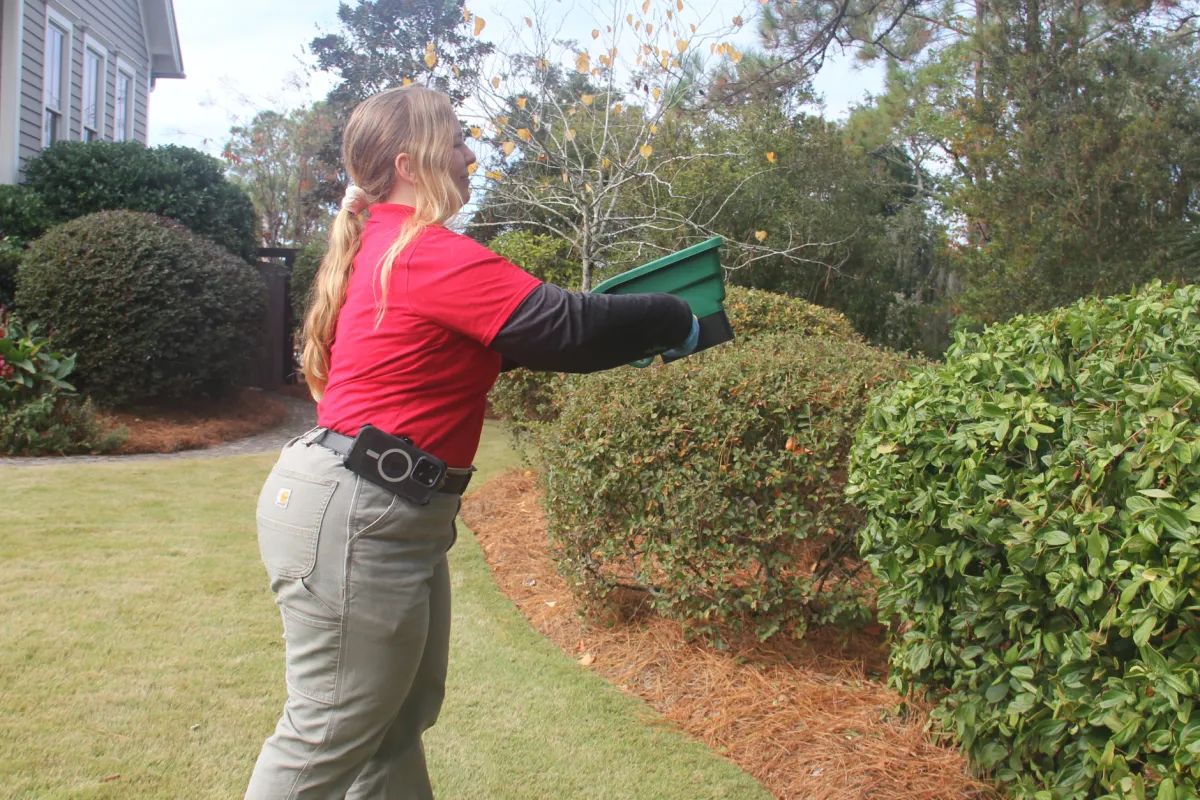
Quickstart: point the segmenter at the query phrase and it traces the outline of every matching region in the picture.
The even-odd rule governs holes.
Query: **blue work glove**
[[[693,315],[693,324],[688,338],[681,344],[669,350],[662,354],[664,359],[677,359],[694,353],[698,345],[700,330],[698,319]],[[654,357],[650,357],[633,363],[635,367],[644,368],[649,366],[653,363]]]

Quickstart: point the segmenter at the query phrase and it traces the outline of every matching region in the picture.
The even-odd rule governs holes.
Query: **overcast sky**
[[[329,76],[309,73],[304,48],[316,34],[336,29],[337,0],[174,0],[186,80],[159,80],[150,102],[150,144],[184,144],[216,154],[223,147],[230,127],[262,109],[296,107],[324,97],[332,82]],[[815,84],[824,97],[828,116],[842,117],[851,104],[862,100],[865,93],[881,90],[880,70],[858,71],[843,62],[827,66]],[[468,0],[468,9],[489,21],[482,38],[504,34],[502,17],[524,17],[521,0]],[[597,6],[569,2],[569,34],[583,38],[591,27],[598,6],[604,6],[596,0]],[[722,18],[740,13],[750,18],[740,0],[716,0],[716,15]],[[749,47],[751,37],[749,24],[742,44]]]

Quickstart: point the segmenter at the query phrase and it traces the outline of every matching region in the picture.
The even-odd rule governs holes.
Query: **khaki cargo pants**
[[[261,493],[256,514],[260,549],[283,620],[288,698],[276,730],[264,744],[246,794],[247,800],[422,800],[433,798],[421,738],[437,719],[445,692],[450,624],[450,587],[446,555],[455,538],[454,520],[461,501],[456,495],[438,494],[426,507],[417,507],[349,472],[334,452],[308,442],[315,431],[285,446]]]

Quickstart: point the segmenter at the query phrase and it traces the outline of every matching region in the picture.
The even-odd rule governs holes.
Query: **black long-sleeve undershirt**
[[[551,284],[542,284],[532,292],[510,317],[491,343],[491,348],[505,357],[504,368],[522,366],[535,371],[590,373],[613,368],[664,352],[683,343],[691,331],[692,313],[686,301],[669,294],[645,294],[613,295],[569,292]]]

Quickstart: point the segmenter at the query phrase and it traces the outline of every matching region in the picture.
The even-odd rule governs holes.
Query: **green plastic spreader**
[[[696,352],[730,341],[735,336],[722,305],[726,295],[719,255],[723,239],[714,238],[610,278],[593,289],[594,293],[621,294],[668,292],[687,301],[700,324],[700,336]]]

